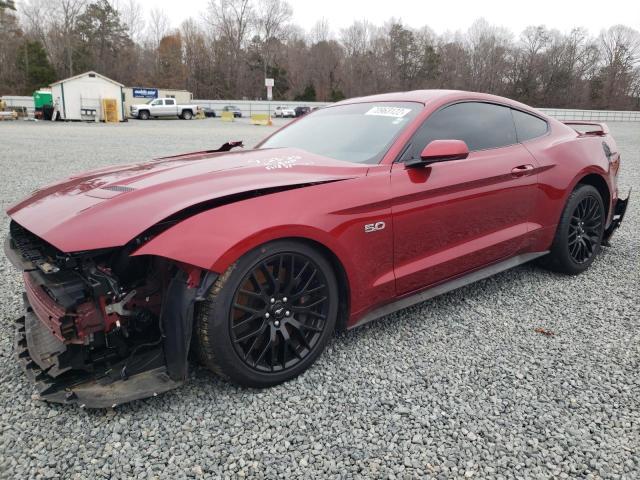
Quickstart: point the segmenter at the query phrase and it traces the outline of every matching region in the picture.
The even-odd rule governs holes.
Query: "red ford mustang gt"
[[[291,379],[313,364],[335,329],[349,328],[533,259],[554,270],[573,275],[585,270],[622,220],[628,201],[619,199],[616,180],[621,158],[605,124],[563,124],[525,105],[499,97],[477,93],[430,90],[380,95],[348,100],[314,112],[276,132],[252,150],[232,150],[239,142],[226,143],[222,148],[93,171],[44,188],[7,210],[12,220],[4,251],[24,275],[25,316],[18,320],[17,355],[46,400],[95,407],[110,406],[175,388],[186,380],[191,345],[200,361],[223,377],[245,386],[265,387]]]

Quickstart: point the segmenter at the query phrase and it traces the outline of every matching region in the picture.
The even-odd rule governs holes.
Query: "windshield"
[[[312,153],[345,161],[361,163],[378,163],[394,140],[422,108],[421,104],[413,102],[375,102],[343,105],[321,109],[314,112],[276,133],[259,146],[259,148],[275,148],[288,147],[302,149]]]

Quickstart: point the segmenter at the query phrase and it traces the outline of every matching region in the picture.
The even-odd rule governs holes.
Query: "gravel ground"
[[[89,411],[32,400],[33,389],[13,357],[13,320],[22,314],[19,277],[0,255],[0,428],[0,475],[12,478],[184,478],[188,477],[331,478],[640,478],[640,348],[639,339],[640,209],[636,198],[611,248],[606,249],[587,273],[574,278],[557,275],[526,265],[335,337],[314,367],[293,382],[262,391],[237,388],[194,366],[188,385],[155,398],[131,403],[109,411]],[[215,146],[226,140],[242,138],[250,146],[274,128],[209,121],[173,121],[137,122],[113,126],[84,124],[0,123],[0,205],[2,209],[44,183],[89,168]],[[624,158],[621,186],[640,188],[640,124],[610,124]],[[534,331],[539,326],[556,334],[547,337]],[[4,238],[9,221],[1,218],[0,233]]]

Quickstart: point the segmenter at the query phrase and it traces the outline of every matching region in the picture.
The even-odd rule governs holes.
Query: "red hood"
[[[298,149],[265,149],[225,153],[198,153],[166,158],[139,164],[111,167],[89,172],[35,191],[29,198],[9,208],[8,213],[17,223],[65,252],[121,246],[150,227],[173,214],[191,206],[207,201],[251,191],[352,178],[366,174],[368,166],[325,158]]]

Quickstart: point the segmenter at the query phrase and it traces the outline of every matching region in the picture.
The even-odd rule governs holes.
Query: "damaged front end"
[[[63,253],[13,221],[5,245],[5,253],[12,263],[23,272],[25,313],[17,322],[16,352],[19,360],[30,378],[36,382],[40,397],[48,401],[78,405],[91,408],[103,408],[154,395],[180,386],[187,379],[189,350],[195,302],[202,298],[218,276],[214,273],[175,263],[163,258],[130,255],[138,246],[136,242],[120,248],[71,253]]]

